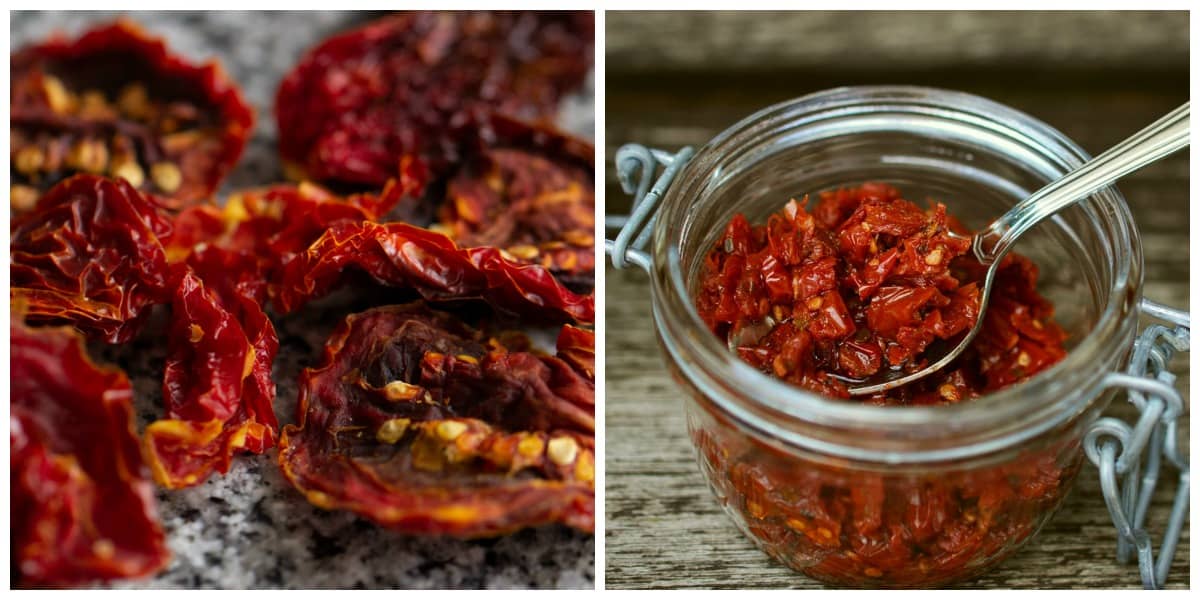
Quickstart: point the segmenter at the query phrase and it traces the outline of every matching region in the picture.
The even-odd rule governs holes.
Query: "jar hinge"
[[[1090,461],[1098,467],[1103,496],[1118,533],[1117,560],[1127,565],[1135,550],[1144,588],[1159,589],[1164,586],[1187,515],[1189,500],[1190,473],[1188,459],[1179,448],[1177,420],[1183,410],[1183,398],[1174,385],[1176,376],[1167,369],[1174,352],[1189,352],[1190,317],[1187,313],[1143,299],[1140,305],[1141,314],[1167,322],[1171,325],[1154,324],[1145,328],[1136,341],[1126,371],[1109,373],[1103,381],[1104,388],[1126,388],[1129,399],[1141,412],[1134,426],[1113,417],[1099,418],[1088,430],[1084,439],[1084,449]],[[1144,524],[1151,497],[1155,489],[1164,458],[1179,471],[1179,481],[1172,508],[1156,559],[1149,535]]]
[[[651,267],[650,255],[644,250],[654,226],[659,202],[679,170],[684,166],[694,153],[692,147],[685,147],[675,154],[635,144],[626,144],[616,152],[615,162],[619,180],[625,193],[633,196],[633,204],[629,216],[607,215],[605,221],[606,229],[620,229],[615,240],[605,239],[605,251],[611,257],[613,266],[620,269],[632,263],[649,272]],[[655,180],[655,174],[661,164],[663,172]]]

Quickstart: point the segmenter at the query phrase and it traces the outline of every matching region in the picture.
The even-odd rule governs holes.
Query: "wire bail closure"
[[[1141,412],[1134,426],[1114,417],[1102,417],[1089,427],[1082,444],[1089,460],[1098,468],[1103,496],[1117,532],[1117,561],[1128,565],[1135,551],[1144,588],[1160,589],[1164,586],[1187,516],[1190,499],[1190,471],[1188,459],[1179,447],[1177,419],[1184,411],[1182,396],[1174,385],[1176,377],[1167,367],[1175,352],[1189,352],[1190,320],[1188,313],[1142,298],[1139,309],[1142,314],[1170,324],[1149,324],[1136,340],[1125,371],[1109,373],[1101,382],[1102,388],[1126,388],[1130,402]],[[634,197],[630,216],[607,215],[605,229],[620,229],[615,240],[605,239],[605,249],[615,268],[622,269],[632,264],[650,272],[651,257],[644,249],[654,228],[658,203],[680,169],[695,153],[689,146],[674,154],[636,144],[626,144],[618,150],[614,159],[623,190]],[[1153,492],[1157,485],[1164,459],[1178,470],[1178,486],[1156,560],[1150,536],[1144,525]],[[654,176],[660,166],[664,169],[656,181]]]
[[[627,144],[618,149],[615,160],[619,180],[625,193],[633,196],[632,208],[628,217],[618,216],[606,216],[604,227],[621,229],[615,240],[605,239],[605,252],[611,257],[614,268],[621,269],[633,264],[648,272],[651,268],[651,257],[644,249],[654,228],[659,201],[679,171],[695,153],[691,147],[684,147],[676,154],[635,144]],[[662,173],[655,181],[654,177],[660,165],[664,167]]]
[[[1125,371],[1109,373],[1103,381],[1104,388],[1126,388],[1130,402],[1141,412],[1133,427],[1122,420],[1110,417],[1101,418],[1091,425],[1084,438],[1084,449],[1090,461],[1098,467],[1103,496],[1118,534],[1117,561],[1128,565],[1135,550],[1143,586],[1147,589],[1160,589],[1164,586],[1187,515],[1190,498],[1190,471],[1188,458],[1179,448],[1177,418],[1183,413],[1183,398],[1174,385],[1176,377],[1167,367],[1175,352],[1189,352],[1190,318],[1187,313],[1143,299],[1139,307],[1143,314],[1166,322],[1171,325],[1152,324],[1146,327],[1134,343],[1133,351]],[[1157,484],[1164,457],[1178,472],[1178,485],[1156,560],[1149,533],[1144,526],[1151,498]]]

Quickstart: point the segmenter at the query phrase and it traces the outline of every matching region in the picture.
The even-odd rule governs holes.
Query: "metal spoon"
[[[972,238],[972,252],[981,263],[988,266],[983,286],[978,316],[973,328],[951,349],[945,350],[948,343],[930,345],[926,350],[927,367],[914,372],[884,369],[863,380],[847,380],[850,395],[866,395],[888,390],[927,376],[943,368],[964,351],[980,330],[998,265],[1020,236],[1045,219],[1126,175],[1189,145],[1189,101],[1146,128],[1025,199]]]

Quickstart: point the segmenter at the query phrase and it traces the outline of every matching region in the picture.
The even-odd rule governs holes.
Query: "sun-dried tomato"
[[[592,323],[594,319],[594,298],[571,292],[547,270],[538,265],[524,265],[504,257],[499,249],[487,247],[461,248],[444,235],[402,223],[379,224],[365,221],[360,223],[343,222],[330,227],[319,239],[286,265],[281,278],[276,305],[282,312],[292,312],[306,302],[327,293],[344,279],[349,268],[365,273],[378,283],[414,291],[429,300],[483,299],[498,311],[547,321]]]
[[[279,462],[287,478],[317,507],[349,509],[388,527],[407,533],[432,533],[471,537],[501,534],[529,526],[559,522],[588,532],[594,528],[594,337],[588,332],[567,326],[559,337],[559,358],[532,353],[524,336],[500,333],[491,338],[447,314],[417,303],[374,309],[350,316],[328,340],[324,361],[301,375],[297,425],[286,426],[280,444]]]
[[[166,255],[158,239],[170,232],[170,221],[160,214],[156,204],[123,180],[110,180],[91,175],[81,175],[69,179],[51,189],[37,202],[35,211],[14,220],[10,246],[12,299],[27,303],[27,320],[36,323],[71,323],[87,333],[114,344],[128,341],[137,331],[151,306],[160,303],[169,289]]]
[[[900,196],[899,190],[883,184],[866,184],[861,187],[822,193],[811,213],[794,199],[763,225],[751,226],[742,215],[735,216],[705,262],[697,304],[701,317],[718,336],[730,339],[740,357],[767,373],[826,395],[848,397],[844,381],[866,378],[883,369],[918,370],[926,364],[922,353],[933,340],[953,340],[973,327],[980,305],[979,287],[985,269],[969,253],[969,240],[962,229],[940,203],[925,211]],[[982,331],[965,354],[941,372],[898,389],[868,397],[867,402],[880,405],[953,403],[1015,383],[1063,358],[1065,333],[1053,320],[1053,307],[1036,292],[1037,267],[1024,256],[1010,254],[1001,262]]]
[[[363,193],[340,197],[317,185],[307,182],[296,185],[282,184],[260,189],[243,190],[231,195],[222,208],[211,206],[193,206],[179,213],[173,221],[174,231],[167,245],[168,257],[175,261],[183,260],[197,248],[219,247],[228,251],[243,254],[248,261],[256,262],[260,277],[266,283],[274,282],[280,271],[296,254],[303,252],[333,224],[345,222],[352,223],[378,219],[410,193],[414,186],[424,186],[421,174],[391,181],[380,194]]]
[[[73,41],[60,36],[20,50],[11,56],[11,205],[17,213],[30,209],[41,192],[74,173],[96,173],[124,179],[141,190],[156,195],[170,208],[179,208],[208,198],[241,155],[255,118],[235,85],[215,62],[197,66],[170,52],[162,40],[151,37],[130,21],[119,21],[89,31]]]
[[[409,155],[419,159],[438,175],[458,161],[462,137],[473,134],[468,124],[479,115],[494,111],[524,118],[543,118],[555,115],[560,98],[579,87],[591,67],[594,18],[590,11],[568,13],[411,12],[390,16],[333,37],[308,52],[282,82],[275,98],[281,152],[295,178],[377,189],[395,175],[398,159]]]
[[[542,265],[566,283],[577,289],[590,289],[594,284],[594,218],[593,148],[591,144],[556,131],[495,115],[481,134],[481,147],[454,173],[447,185],[446,199],[438,211],[439,227],[462,246],[491,246],[504,249],[521,262]]]
[[[269,374],[278,343],[274,329],[261,307],[268,291],[259,263],[246,253],[213,246],[182,255],[187,260],[169,264],[163,240],[172,238],[171,223],[153,202],[124,181],[79,174],[51,189],[37,204],[36,209],[14,223],[12,250],[12,301],[26,305],[27,321],[69,323],[97,338],[116,344],[130,339],[152,305],[171,306],[169,346],[163,389],[167,418],[150,425],[146,430],[147,457],[157,481],[168,487],[183,487],[203,481],[214,470],[226,472],[233,451],[243,449],[260,453],[273,445],[278,424],[271,408],[275,389]]]
[[[234,453],[241,450],[261,453],[274,446],[278,424],[272,407],[276,389],[270,372],[278,347],[276,331],[255,296],[266,297],[261,280],[245,278],[256,275],[252,268],[239,274],[239,267],[255,263],[213,247],[193,255],[188,264],[177,267],[168,337],[168,353],[162,386],[167,417],[148,425],[145,434],[148,459],[158,482],[170,488],[187,487],[204,481],[214,471],[227,473]],[[205,273],[204,281],[222,282],[211,290],[197,273]]]
[[[696,307],[708,326],[721,338],[732,340],[740,357],[767,373],[824,395],[848,398],[844,380],[863,378],[886,368],[916,369],[925,364],[921,353],[934,338],[953,341],[973,326],[980,304],[979,285],[986,270],[968,251],[967,231],[939,203],[924,211],[885,184],[824,192],[811,212],[794,200],[762,225],[751,225],[741,214],[734,217],[705,261]],[[971,575],[1011,553],[1063,499],[1079,465],[1078,439],[1030,451],[1000,465],[923,475],[882,475],[790,455],[728,427],[701,425],[691,429],[704,468],[727,507],[739,515],[767,553],[815,578],[845,585],[906,587],[938,585]],[[1051,366],[1065,355],[1065,333],[1053,320],[1053,306],[1036,292],[1037,268],[1028,258],[1011,253],[1000,265],[981,331],[967,351],[942,371],[896,390],[867,397],[864,402],[884,406],[957,403],[1009,386]]]
[[[10,422],[11,544],[14,587],[61,587],[108,579],[147,576],[165,567],[171,557],[156,512],[152,485],[147,475],[134,426],[130,382],[120,370],[98,367],[90,361],[79,334],[67,328],[29,329],[20,323],[21,315],[14,314],[10,334],[11,417]]]

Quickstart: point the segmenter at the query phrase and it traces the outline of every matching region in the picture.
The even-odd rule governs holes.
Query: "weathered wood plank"
[[[668,70],[758,70],[778,67],[824,69],[834,64],[839,69],[877,68],[881,62],[893,68],[1012,64],[1031,69],[1055,67],[1123,66],[1157,68],[1187,66],[1189,30],[1186,12],[1122,12],[1118,19],[1106,12],[842,12],[820,11],[776,12],[609,12],[606,16],[607,63],[610,69],[649,72]]]

